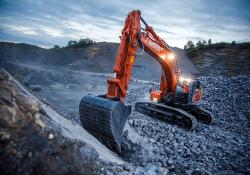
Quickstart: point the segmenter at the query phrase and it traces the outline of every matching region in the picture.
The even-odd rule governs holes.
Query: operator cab
[[[196,103],[201,100],[202,93],[201,92],[200,82],[197,80],[188,79],[180,78],[177,84],[175,94],[175,98],[170,98],[173,96],[170,96],[164,95],[162,91],[158,90],[154,90],[150,89],[150,99],[152,102],[159,103],[163,102],[168,104],[172,104],[174,103],[175,105],[182,104],[187,104]]]
[[[175,104],[188,104],[195,103],[201,100],[201,96],[202,96],[200,84],[199,80],[195,80],[189,79],[180,78],[177,84],[175,95]]]

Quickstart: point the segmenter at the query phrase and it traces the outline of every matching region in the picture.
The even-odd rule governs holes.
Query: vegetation
[[[212,43],[212,40],[210,39],[207,40],[209,41],[203,40],[201,42],[201,40],[196,43],[196,44],[192,41],[187,41],[186,45],[184,45],[184,51],[185,49],[190,57],[191,57],[195,56],[195,52],[199,50],[208,49],[219,49],[227,47],[240,47],[238,48],[246,47],[250,47],[250,42],[241,43],[237,43],[234,41],[233,41],[230,43],[222,42],[216,43]]]
[[[60,46],[58,45],[54,45],[53,49],[60,49]]]
[[[54,45],[52,49],[68,48],[79,48],[86,47],[88,46],[96,43],[95,41],[88,38],[84,38],[86,39],[81,39],[78,41],[72,40],[68,41],[67,45],[65,46],[60,47],[59,45]]]

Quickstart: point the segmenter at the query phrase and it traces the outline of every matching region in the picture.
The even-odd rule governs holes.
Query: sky
[[[153,27],[157,34],[165,40],[169,45],[183,48],[184,44],[189,40],[196,42],[199,40],[207,40],[211,38],[213,43],[222,41],[229,42],[233,41],[240,42],[246,42],[250,41],[250,0],[0,0],[0,41],[21,42],[38,45],[42,47],[49,48],[55,45],[66,45],[67,41],[72,40],[76,40],[87,37],[98,42],[104,41],[109,42],[119,42],[119,37],[124,24],[124,20],[129,12],[135,9],[139,9],[144,19],[149,25]]]

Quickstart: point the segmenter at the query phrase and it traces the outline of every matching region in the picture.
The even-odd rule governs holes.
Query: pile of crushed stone
[[[129,148],[122,156],[125,160],[137,166],[141,166],[156,165],[168,169],[171,174],[186,173],[186,174],[199,173],[204,174],[227,173],[250,173],[250,154],[249,137],[250,131],[249,127],[250,113],[250,77],[242,75],[232,77],[216,76],[207,76],[199,78],[202,84],[204,93],[202,106],[206,108],[215,115],[215,122],[211,125],[207,125],[200,123],[195,131],[188,131],[177,126],[171,125],[139,113],[134,110],[131,114],[128,121],[129,126],[147,141],[143,144],[130,142]],[[132,83],[125,102],[133,106],[136,102],[149,100],[149,89],[157,87],[156,83],[150,82],[135,82]]]

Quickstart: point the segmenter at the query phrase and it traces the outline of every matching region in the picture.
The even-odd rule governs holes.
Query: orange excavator
[[[124,102],[128,88],[133,66],[139,47],[153,57],[162,67],[162,73],[160,81],[160,89],[155,91],[150,91],[150,96],[151,102],[137,102],[135,105],[135,110],[139,112],[150,116],[191,130],[196,128],[197,120],[207,124],[211,123],[213,119],[213,114],[206,110],[196,105],[196,102],[200,100],[201,96],[201,89],[199,81],[195,80],[193,81],[180,78],[180,71],[179,71],[176,59],[176,55],[169,47],[167,43],[156,34],[152,27],[147,24],[141,16],[141,12],[138,10],[134,10],[128,14],[125,23],[122,34],[115,65],[113,69],[114,73],[114,78],[107,79],[108,85],[108,90],[107,94],[98,96],[88,95],[82,98],[80,103],[79,110],[80,119],[83,127],[103,143],[110,148],[120,152],[122,143],[124,126],[127,119],[131,112],[131,106],[126,106]],[[141,22],[146,26],[142,29]]]

